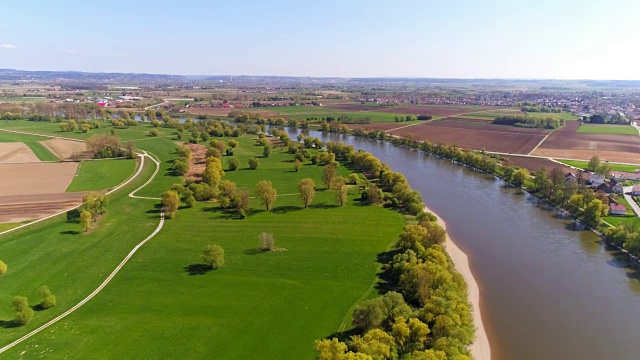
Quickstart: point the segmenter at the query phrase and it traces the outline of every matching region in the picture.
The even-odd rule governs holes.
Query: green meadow
[[[640,165],[631,165],[612,163],[608,163],[613,167],[613,171],[626,172],[635,173],[636,169],[640,169]],[[588,164],[588,161],[573,160],[559,159],[554,159],[570,166],[582,169],[586,168]]]
[[[104,160],[87,160],[80,162],[75,176],[72,182],[67,189],[67,192],[105,190],[113,188],[120,184],[133,174],[136,166],[136,160],[132,159],[108,159]]]
[[[608,125],[588,124],[584,124],[579,127],[577,132],[581,133],[602,134],[610,134],[629,135],[633,135],[638,136],[639,134],[638,130],[632,126],[626,125]]]
[[[7,352],[8,358],[163,358],[268,359],[309,359],[314,357],[313,341],[333,334],[349,316],[351,307],[367,293],[376,280],[377,256],[395,242],[405,223],[404,215],[381,207],[360,205],[358,188],[350,188],[348,204],[338,207],[335,191],[324,189],[321,179],[322,167],[305,162],[299,172],[293,171],[293,156],[275,147],[269,159],[262,157],[262,149],[246,136],[240,138],[234,155],[242,162],[239,171],[227,171],[224,178],[255,195],[256,183],[261,180],[271,180],[279,195],[272,211],[266,212],[258,199],[252,198],[250,215],[245,219],[221,210],[216,202],[202,202],[191,208],[180,208],[175,219],[166,221],[163,229],[137,252],[118,274],[97,296],[71,315]],[[0,237],[0,256],[9,266],[9,271],[0,278],[0,304],[8,304],[13,295],[26,295],[33,306],[39,301],[36,290],[46,284],[59,299],[55,308],[36,312],[34,319],[24,327],[9,327],[13,314],[8,306],[0,306],[0,348],[76,304],[98,286],[133,247],[150,234],[159,223],[158,201],[128,198],[127,194],[150,178],[156,166],[147,160],[140,177],[112,195],[107,214],[100,217],[92,229],[83,234],[78,223],[69,223],[61,216]],[[156,178],[136,195],[156,197],[183,178],[171,175],[170,162],[176,158],[174,140],[169,129],[160,129],[168,137],[146,138],[147,125],[117,131],[131,138],[139,149],[145,150],[162,160],[162,167]],[[205,246],[213,243],[221,245],[225,251],[225,267],[207,272],[200,255]],[[311,207],[304,209],[297,193],[297,182],[309,176],[316,182],[316,194]],[[286,251],[263,252],[258,249],[260,232],[273,233],[278,247]],[[47,133],[57,133],[52,125],[17,122],[12,126]],[[249,157],[257,157],[262,165],[256,170],[246,169]],[[92,162],[110,167],[120,160]],[[342,165],[338,174],[347,175],[350,171]],[[90,134],[72,133],[73,137],[86,137]],[[229,156],[223,162],[226,171]],[[92,183],[82,180],[78,186]]]

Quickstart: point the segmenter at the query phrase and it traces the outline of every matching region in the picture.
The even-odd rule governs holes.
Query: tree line
[[[565,120],[550,117],[542,118],[526,116],[514,115],[507,115],[495,117],[491,123],[501,125],[507,125],[519,127],[532,128],[538,128],[555,129],[561,127],[565,125]]]

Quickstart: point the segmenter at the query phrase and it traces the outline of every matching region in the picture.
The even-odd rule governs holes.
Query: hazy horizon
[[[178,7],[147,1],[130,3],[119,1],[99,6],[77,1],[63,1],[51,3],[9,0],[3,3],[0,18],[0,68],[34,71],[66,71],[168,74],[191,76],[274,76],[364,78],[500,79],[529,80],[640,80],[640,68],[634,64],[640,52],[633,44],[640,34],[634,18],[640,8],[640,4],[627,0],[610,3],[586,3],[575,0],[552,2],[500,0],[481,4],[468,0],[429,4],[414,0],[393,4],[356,1],[350,2],[331,1],[303,4],[284,0],[267,3],[252,1],[216,4],[203,1],[192,1]]]

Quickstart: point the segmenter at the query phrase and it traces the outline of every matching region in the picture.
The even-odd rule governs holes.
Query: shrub
[[[259,168],[260,164],[259,160],[257,158],[253,157],[251,158],[250,158],[248,162],[249,164],[249,168],[253,170],[255,170]]]
[[[240,162],[236,157],[229,159],[229,163],[228,163],[230,172],[231,171],[234,171],[238,169],[240,166]]]
[[[154,128],[155,129],[153,129],[149,131],[149,135],[153,136],[154,137],[160,136],[158,135],[160,134],[159,130]]]
[[[57,301],[56,297],[51,292],[47,286],[41,286],[38,290],[43,300],[40,304],[40,305],[43,309],[47,309],[52,307],[56,305],[56,301]]]
[[[225,262],[224,259],[224,251],[222,247],[216,244],[211,244],[213,245],[209,245],[203,250],[202,257],[205,263],[213,269],[217,269],[223,266]]]
[[[239,143],[235,140],[229,140],[228,145],[232,148],[236,148],[238,144]]]
[[[0,275],[1,275],[5,274],[8,268],[7,264],[0,260]]]
[[[14,296],[11,303],[12,307],[16,313],[13,322],[15,325],[20,326],[27,324],[33,317],[34,313],[33,309],[29,306],[27,298],[22,296]]]

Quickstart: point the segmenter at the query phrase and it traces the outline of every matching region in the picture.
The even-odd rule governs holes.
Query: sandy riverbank
[[[470,269],[467,255],[455,244],[447,232],[447,237],[444,245],[455,266],[456,270],[461,274],[468,286],[469,300],[472,306],[473,310],[474,323],[476,327],[475,339],[473,343],[470,347],[470,351],[475,360],[491,360],[491,355],[490,346],[482,320],[479,301],[480,300],[479,287]],[[446,224],[438,215],[438,224],[446,230]],[[437,214],[425,206],[425,211],[430,212],[437,216]]]

